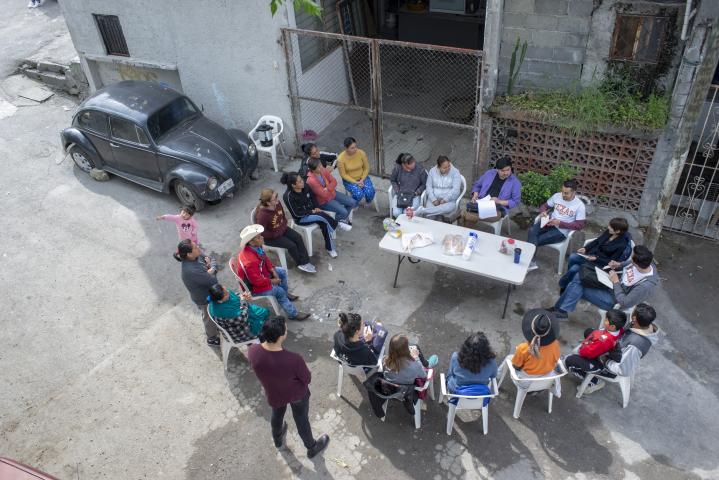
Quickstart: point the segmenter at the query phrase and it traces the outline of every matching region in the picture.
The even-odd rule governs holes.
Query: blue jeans
[[[571,281],[579,271],[581,267],[587,260],[583,257],[578,254],[574,253],[569,256],[568,263],[568,268],[566,273],[560,278],[559,283],[560,288],[564,289]]]
[[[327,251],[334,251],[335,247],[333,238],[338,221],[325,213],[321,212],[318,214],[313,214],[307,215],[299,219],[298,224],[302,225],[317,224],[321,230],[325,243],[325,247]]]
[[[297,316],[297,310],[287,296],[288,288],[288,282],[286,270],[280,267],[274,267],[280,279],[280,285],[273,285],[271,289],[254,295],[259,296],[274,296],[280,305],[285,311],[290,319]]]
[[[616,302],[613,291],[606,289],[587,288],[582,285],[579,275],[575,275],[573,279],[568,284],[565,290],[553,306],[566,312],[574,311],[579,300],[584,299],[603,310],[607,310],[612,309]]]
[[[545,228],[541,228],[539,221],[536,221],[529,230],[527,237],[527,241],[537,246],[537,247],[550,244],[561,243],[567,238],[557,227],[553,226]],[[535,255],[536,257],[536,250]]]
[[[338,221],[344,221],[349,217],[350,211],[358,206],[358,202],[351,197],[340,192],[336,192],[335,198],[324,204],[319,206],[320,209],[330,212],[334,212],[336,215],[335,219]]]

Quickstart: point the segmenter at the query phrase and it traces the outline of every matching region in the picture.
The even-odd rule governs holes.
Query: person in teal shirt
[[[225,329],[235,343],[244,342],[257,337],[270,312],[265,308],[247,303],[252,298],[249,292],[242,293],[240,296],[218,283],[209,288],[209,301],[208,310],[210,315],[219,326]]]

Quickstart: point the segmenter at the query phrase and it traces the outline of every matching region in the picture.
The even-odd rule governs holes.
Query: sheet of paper
[[[549,215],[545,216],[541,216],[540,219],[540,227],[543,228],[547,225],[546,224],[550,221],[550,219]]]
[[[613,289],[613,284],[609,278],[608,273],[602,270],[595,266],[595,270],[597,277],[597,278],[600,282],[606,286],[611,289]]]
[[[479,218],[482,219],[489,218],[497,216],[497,211],[495,202],[490,199],[492,198],[488,195],[481,199],[477,199],[478,213]]]

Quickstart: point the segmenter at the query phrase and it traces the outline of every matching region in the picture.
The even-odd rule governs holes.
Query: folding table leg
[[[507,292],[504,305],[503,313],[501,318],[504,319],[506,314],[506,310],[507,308],[508,302],[512,288],[512,286],[513,285],[509,284],[507,286]]]
[[[405,257],[406,256],[400,255],[398,255],[398,261],[395,275],[394,279],[393,288],[397,288],[397,282],[398,274],[400,267],[401,264]]]

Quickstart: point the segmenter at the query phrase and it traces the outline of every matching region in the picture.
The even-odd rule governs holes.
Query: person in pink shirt
[[[174,215],[168,214],[157,216],[156,220],[162,220],[171,221],[175,223],[180,240],[189,239],[199,245],[198,236],[198,224],[194,217],[195,209],[193,206],[183,206],[179,215]]]

